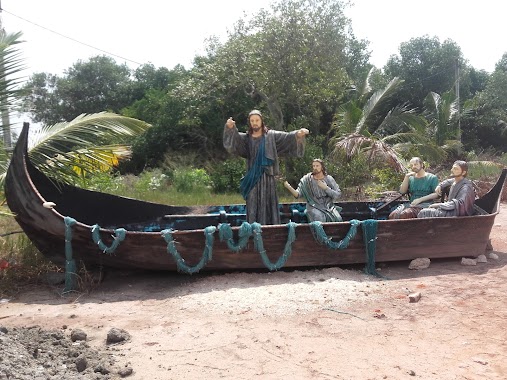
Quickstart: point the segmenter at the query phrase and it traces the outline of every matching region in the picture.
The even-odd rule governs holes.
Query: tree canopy
[[[358,128],[364,137],[377,137],[387,144],[399,144],[402,137],[412,145],[405,152],[413,151],[421,144],[407,138],[417,135],[439,148],[456,135],[456,131],[463,131],[463,143],[468,150],[491,148],[504,150],[505,122],[506,57],[502,57],[493,74],[470,67],[459,46],[452,40],[439,41],[437,37],[422,36],[402,43],[398,53],[391,56],[384,68],[374,68],[369,62],[368,41],[356,38],[344,10],[348,3],[344,0],[281,0],[254,14],[231,23],[227,39],[223,43],[216,37],[208,38],[205,55],[195,57],[192,67],[185,69],[181,64],[171,69],[146,64],[133,71],[105,56],[92,57],[89,61],[78,61],[61,76],[45,73],[35,73],[25,86],[24,106],[34,121],[49,125],[73,119],[79,115],[109,111],[148,122],[153,126],[133,141],[133,155],[128,170],[136,171],[159,165],[167,154],[184,154],[188,151],[199,152],[198,156],[203,162],[227,157],[222,145],[222,128],[227,117],[233,117],[241,128],[245,128],[247,113],[254,108],[261,109],[270,128],[289,131],[306,126],[316,138],[325,156],[329,150],[326,141],[333,137],[340,138]],[[389,96],[389,115],[372,112],[381,108],[382,103],[375,100],[388,99],[381,91],[392,87],[396,77],[396,92]],[[433,114],[427,110],[428,99],[433,101]],[[452,119],[443,117],[454,108]]]

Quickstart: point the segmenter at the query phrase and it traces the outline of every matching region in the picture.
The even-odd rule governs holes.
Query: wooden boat
[[[264,226],[245,223],[245,205],[183,207],[158,204],[87,190],[54,182],[35,168],[28,159],[27,146],[29,127],[26,122],[12,156],[6,180],[5,192],[9,207],[16,215],[16,220],[39,250],[53,262],[63,264],[70,260],[81,261],[89,267],[95,265],[108,267],[191,272],[202,270],[223,270],[268,269],[335,266],[346,264],[385,262],[419,258],[474,257],[484,253],[499,205],[501,194],[507,172],[505,168],[496,184],[481,198],[476,200],[477,215],[466,217],[395,220],[387,220],[387,216],[401,202],[340,202],[344,223],[307,223],[304,214],[305,203],[280,204],[283,224]]]

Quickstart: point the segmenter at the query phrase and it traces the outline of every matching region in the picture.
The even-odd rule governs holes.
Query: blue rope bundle
[[[245,248],[252,233],[252,225],[247,222],[243,222],[241,226],[238,231],[239,240],[237,244],[234,242],[233,237],[232,229],[230,224],[224,223],[220,224],[218,228],[220,241],[226,241],[229,249],[235,252],[239,252],[240,250]]]
[[[100,227],[97,223],[91,228],[93,241],[98,245],[100,250],[104,253],[111,255],[116,250],[119,245],[125,238],[126,234],[126,230],[123,228],[119,228],[115,230],[115,235],[112,243],[109,247],[104,244],[100,238]]]
[[[363,234],[363,240],[365,245],[366,251],[366,258],[367,263],[365,267],[365,273],[379,277],[382,276],[376,271],[375,264],[376,245],[377,233],[377,228],[378,220],[369,219],[362,222]]]
[[[284,266],[286,262],[290,256],[292,252],[292,243],[295,241],[296,237],[295,233],[296,223],[292,222],[287,223],[288,230],[289,229],[287,241],[283,253],[279,258],[276,263],[272,263],[267,255],[263,245],[261,225],[258,223],[252,223],[252,225],[254,236],[254,246],[256,250],[260,253],[262,260],[264,264],[270,271],[274,271],[279,269]]]
[[[76,220],[70,217],[64,217],[65,229],[65,254],[66,258],[65,273],[65,282],[64,293],[76,290],[77,286],[77,273],[77,269],[75,261],[73,258],[72,243],[72,227],[76,224]]]
[[[209,226],[204,229],[204,233],[206,242],[202,257],[198,264],[191,266],[187,265],[177,250],[173,238],[172,234],[172,230],[168,229],[161,231],[163,237],[167,244],[167,250],[172,256],[176,263],[178,271],[183,272],[187,274],[191,274],[199,272],[212,258],[212,249],[214,241],[214,234],[216,230],[216,226]]]
[[[322,225],[322,222],[318,221],[314,221],[309,224],[311,228],[315,238],[320,244],[325,244],[328,248],[333,249],[343,249],[347,248],[350,241],[352,239],[356,236],[357,232],[357,228],[361,222],[354,219],[350,221],[350,228],[348,232],[344,238],[339,242],[333,242],[326,234]]]

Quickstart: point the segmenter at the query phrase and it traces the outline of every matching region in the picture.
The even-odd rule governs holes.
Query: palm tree
[[[29,154],[32,161],[38,168],[50,176],[65,182],[72,182],[78,177],[82,177],[89,172],[109,170],[113,166],[117,164],[120,159],[128,157],[130,151],[125,144],[102,145],[113,140],[124,140],[143,133],[150,125],[143,121],[106,112],[87,115],[81,115],[69,122],[64,122],[49,126],[44,126],[33,131],[30,139]],[[0,112],[4,115],[9,115],[19,97],[20,79],[11,79],[23,69],[22,59],[16,45],[20,43],[21,33],[7,34],[0,30]],[[8,165],[10,145],[10,126],[7,117],[2,117],[0,129],[4,138],[4,144],[0,144],[0,205],[4,202],[3,188]]]
[[[9,117],[14,105],[18,99],[20,84],[23,81],[16,75],[24,69],[23,61],[19,50],[16,46],[23,41],[19,41],[23,33],[6,34],[2,27],[0,30],[0,111],[1,117],[0,132],[3,137],[3,147],[8,150],[11,148],[11,134]]]
[[[407,142],[424,142],[426,123],[422,117],[404,105],[394,104],[393,97],[402,86],[403,81],[395,76],[386,87],[371,94],[371,92],[362,93],[359,98],[350,101],[342,106],[337,114],[333,130],[335,137],[331,139],[332,149],[331,157],[338,157],[344,155],[348,161],[356,154],[366,154],[371,165],[380,159],[396,170],[402,172],[406,171],[405,165],[398,153],[405,147]]]
[[[464,116],[470,112],[470,107],[465,107],[459,116],[459,111],[457,98],[453,91],[448,91],[441,95],[433,92],[429,93],[424,100],[424,107],[425,105],[424,115],[428,122],[428,129],[431,140],[435,146],[441,148],[440,153],[445,157],[448,153],[453,152],[457,154],[461,153],[463,147],[459,137],[460,132],[458,126],[457,117]]]

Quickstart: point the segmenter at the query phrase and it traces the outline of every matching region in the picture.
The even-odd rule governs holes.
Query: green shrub
[[[213,189],[214,192],[220,193],[239,192],[240,182],[246,171],[246,161],[242,158],[232,158],[214,165],[209,171]]]
[[[183,168],[174,170],[173,175],[173,185],[178,192],[192,192],[192,191],[208,189],[212,183],[211,179],[207,172],[203,169],[191,168]]]
[[[347,188],[361,186],[363,185],[372,179],[372,173],[366,158],[364,155],[354,155],[349,162],[333,162],[336,169],[335,179],[341,188]]]
[[[403,179],[403,175],[388,167],[384,168],[376,168],[372,170],[373,180],[370,184],[366,186],[365,190],[365,194],[369,197],[373,198],[377,198],[386,191],[396,191],[398,190]]]

